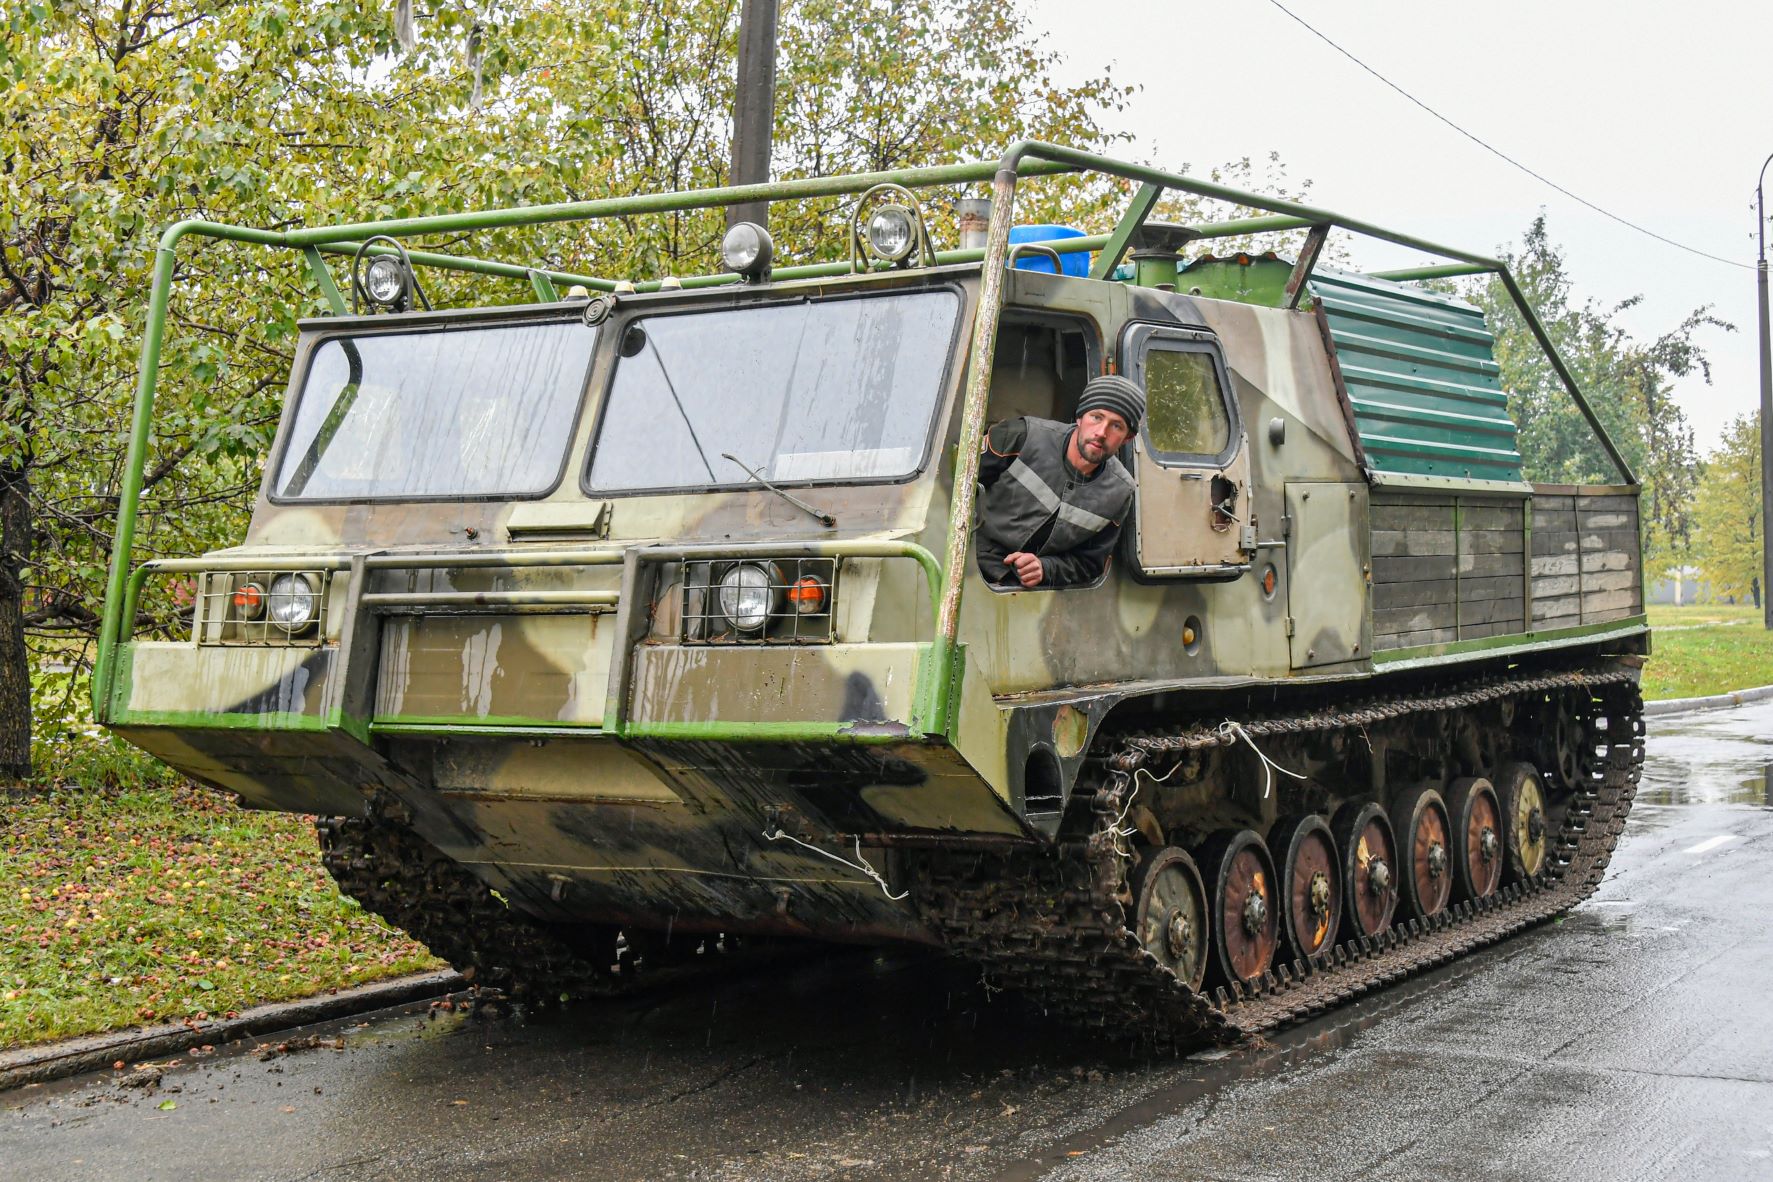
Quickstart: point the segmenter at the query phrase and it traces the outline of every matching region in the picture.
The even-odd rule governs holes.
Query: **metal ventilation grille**
[[[833,641],[832,613],[837,565],[833,558],[793,558],[766,560],[687,560],[683,567],[682,643],[700,645],[739,644],[824,644]]]
[[[323,570],[297,571],[262,571],[209,572],[201,576],[197,642],[204,645],[313,647],[321,645],[326,634],[332,572]],[[312,610],[305,626],[287,627],[273,619],[270,600],[273,581],[287,577],[303,580],[312,593]]]

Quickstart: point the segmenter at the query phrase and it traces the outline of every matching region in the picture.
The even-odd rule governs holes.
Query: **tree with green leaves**
[[[24,0],[0,14],[0,778],[26,775],[30,766],[32,654],[82,667],[90,655],[109,552],[155,244],[165,227],[191,217],[271,229],[718,185],[726,176],[738,13],[737,0],[500,0],[423,6],[366,0]],[[893,6],[787,0],[781,13],[775,168],[781,178],[991,156],[1010,140],[1035,136],[1099,150],[1111,141],[1096,120],[1127,96],[1104,78],[1065,88],[1051,78],[1056,54],[1030,35],[1014,3],[981,7],[958,0],[906,0]],[[297,258],[190,238],[180,250],[135,558],[198,553],[239,537],[278,413],[298,318],[325,309]],[[682,216],[484,233],[408,244],[610,275],[643,277],[714,269],[719,215]],[[796,262],[842,255],[849,207],[830,199],[778,206],[783,252]],[[1110,183],[1044,181],[1035,216],[1096,218],[1118,194]],[[426,277],[433,298],[450,304],[527,300],[529,289],[457,274]],[[131,625],[152,632],[173,629],[185,605],[158,589]]]
[[[1696,533],[1692,556],[1714,598],[1730,597],[1741,603],[1753,600],[1762,572],[1765,523],[1761,495],[1761,435],[1755,415],[1736,417],[1726,429],[1720,444],[1703,462],[1695,508]]]
[[[1692,430],[1671,393],[1675,380],[1697,374],[1710,381],[1709,360],[1695,338],[1704,328],[1735,329],[1703,307],[1694,310],[1673,328],[1651,341],[1637,340],[1619,324],[1619,314],[1641,302],[1637,295],[1609,307],[1576,299],[1561,250],[1551,241],[1543,214],[1529,226],[1519,250],[1502,255],[1594,411],[1642,483],[1644,570],[1656,570],[1678,558],[1690,543],[1699,468]],[[1519,427],[1519,447],[1527,480],[1550,483],[1618,483],[1621,477],[1546,358],[1499,278],[1465,283],[1465,296],[1485,309],[1511,414]]]

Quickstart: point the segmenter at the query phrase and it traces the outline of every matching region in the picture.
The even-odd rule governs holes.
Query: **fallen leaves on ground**
[[[241,809],[224,795],[190,785],[120,792],[67,785],[43,795],[0,802],[0,942],[8,951],[0,966],[0,1048],[140,1024],[205,1021],[252,1006],[440,966],[421,945],[342,897],[321,864],[309,817]]]

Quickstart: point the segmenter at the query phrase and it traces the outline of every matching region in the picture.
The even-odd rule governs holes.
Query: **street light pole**
[[[730,183],[734,185],[758,184],[769,180],[776,68],[777,0],[743,0],[740,19]],[[767,226],[769,205],[767,200],[737,204],[727,207],[728,228],[744,220]]]
[[[1756,191],[1758,256],[1757,275],[1760,378],[1760,408],[1762,539],[1761,601],[1764,627],[1773,631],[1773,540],[1769,536],[1769,507],[1773,505],[1773,421],[1773,355],[1769,342],[1768,266],[1765,249],[1764,179],[1769,164],[1773,164],[1771,153],[1760,170]]]

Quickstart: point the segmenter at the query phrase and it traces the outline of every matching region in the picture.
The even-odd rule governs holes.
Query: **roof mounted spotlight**
[[[917,223],[911,210],[895,203],[879,206],[870,217],[865,230],[865,243],[870,252],[880,259],[896,264],[903,261],[917,244]]]
[[[773,259],[773,242],[768,232],[763,226],[750,222],[738,222],[727,231],[721,243],[721,257],[723,265],[749,283],[767,281]]]
[[[415,273],[406,249],[395,239],[386,235],[376,235],[362,241],[353,256],[351,273],[352,313],[359,314],[359,300],[369,303],[372,310],[403,312],[411,309],[415,295],[429,311],[430,303],[418,286]],[[394,252],[369,253],[370,247],[377,243],[387,243]]]
[[[864,193],[858,202],[851,223],[851,272],[864,269],[863,255],[896,267],[911,265],[921,250],[921,265],[935,266],[936,258],[925,221],[915,196],[903,186],[887,183],[875,186]],[[875,206],[864,222],[864,213],[877,195],[889,199]]]

